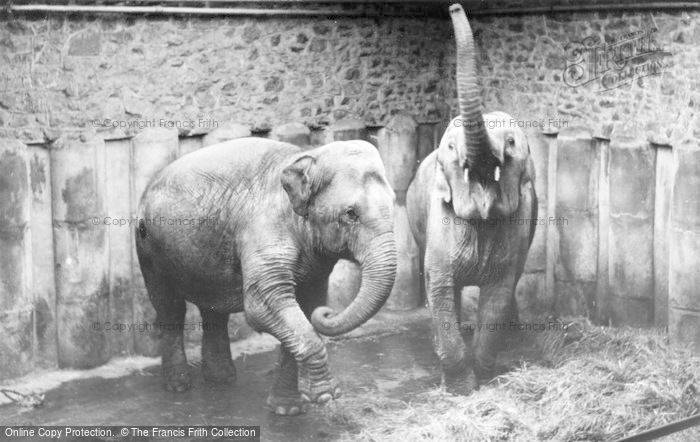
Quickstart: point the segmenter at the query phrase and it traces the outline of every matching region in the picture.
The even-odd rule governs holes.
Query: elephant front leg
[[[431,310],[434,335],[434,349],[439,359],[443,373],[442,385],[450,392],[460,394],[468,394],[473,388],[473,380],[469,378],[467,370],[467,348],[461,336],[458,309],[459,304],[456,299],[456,289],[451,283],[440,283],[438,279],[431,281],[431,276],[428,271],[427,278],[427,289],[429,306]]]
[[[298,375],[297,362],[294,356],[282,346],[275,373],[275,377],[272,390],[267,400],[267,405],[278,415],[286,415],[293,416],[307,411],[308,407],[308,403],[304,402],[301,398],[298,386]]]
[[[283,349],[272,394],[268,402],[279,414],[291,414],[303,411],[302,402],[311,402],[324,403],[340,396],[340,390],[328,367],[328,360],[325,345],[313,328],[296,301],[292,298],[279,301],[270,312],[262,303],[246,300],[246,315],[258,328],[271,334],[281,342]],[[300,402],[292,401],[295,378]]]
[[[199,308],[202,319],[203,334],[201,351],[202,357],[202,371],[204,379],[210,382],[223,384],[228,383],[234,383],[236,380],[236,370],[231,356],[230,343],[227,326],[229,317],[229,313],[220,313],[213,311],[206,307]]]
[[[514,302],[514,288],[508,283],[482,287],[479,300],[478,314],[479,322],[483,326],[475,331],[474,338],[475,361],[474,370],[476,380],[479,385],[486,383],[493,377],[497,356],[503,344],[508,328]]]

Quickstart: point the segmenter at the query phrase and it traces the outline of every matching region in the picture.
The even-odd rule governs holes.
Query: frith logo
[[[666,59],[671,53],[660,48],[656,43],[653,38],[658,29],[652,28],[630,33],[619,37],[612,42],[607,44],[599,41],[596,37],[588,37],[580,41],[572,41],[565,47],[567,63],[563,75],[564,82],[571,87],[578,87],[593,83],[597,86],[597,93],[621,87],[638,80],[642,86],[641,79],[648,76],[661,74],[664,69],[672,65],[672,59]]]

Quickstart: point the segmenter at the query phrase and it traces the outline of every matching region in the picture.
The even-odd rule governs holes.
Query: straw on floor
[[[666,334],[662,331],[594,326],[585,319],[569,318],[567,330],[542,332],[536,339],[542,354],[542,363],[524,365],[495,379],[492,383],[467,396],[454,396],[438,389],[423,393],[410,402],[371,396],[342,398],[326,407],[330,419],[346,429],[343,439],[382,441],[510,440],[601,441],[612,440],[696,414],[700,408],[700,359],[689,350],[671,345]],[[696,429],[691,437],[686,432],[676,440],[700,439],[700,430]]]

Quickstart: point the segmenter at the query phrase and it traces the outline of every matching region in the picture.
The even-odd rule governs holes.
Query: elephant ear
[[[303,155],[295,160],[282,171],[281,176],[282,185],[286,192],[292,204],[294,212],[301,216],[306,216],[309,202],[313,194],[313,174],[316,167],[314,158],[308,155]]]
[[[445,172],[442,164],[438,161],[436,166],[435,179],[435,188],[437,193],[440,197],[446,203],[450,203],[452,198],[452,192],[450,187],[445,176]]]

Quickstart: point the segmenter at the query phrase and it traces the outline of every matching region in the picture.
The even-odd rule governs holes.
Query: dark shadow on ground
[[[154,426],[177,425],[261,425],[262,441],[317,441],[334,440],[344,430],[325,420],[319,406],[313,406],[306,415],[295,417],[277,417],[266,408],[265,403],[272,380],[277,351],[238,357],[235,361],[239,378],[234,386],[206,385],[198,368],[190,368],[194,377],[193,388],[182,394],[168,393],[161,388],[157,366],[117,379],[94,379],[69,382],[47,393],[42,408],[23,412],[19,407],[5,406],[0,409],[3,425],[141,425]],[[345,395],[375,394],[397,399],[408,400],[440,384],[440,371],[438,362],[432,351],[430,331],[428,321],[421,321],[400,334],[380,337],[370,337],[330,342],[328,346],[331,369],[341,384]],[[498,371],[502,372],[524,360],[531,361],[536,360],[536,352],[529,333],[510,336],[506,350],[499,359]],[[469,343],[471,336],[464,335]]]

